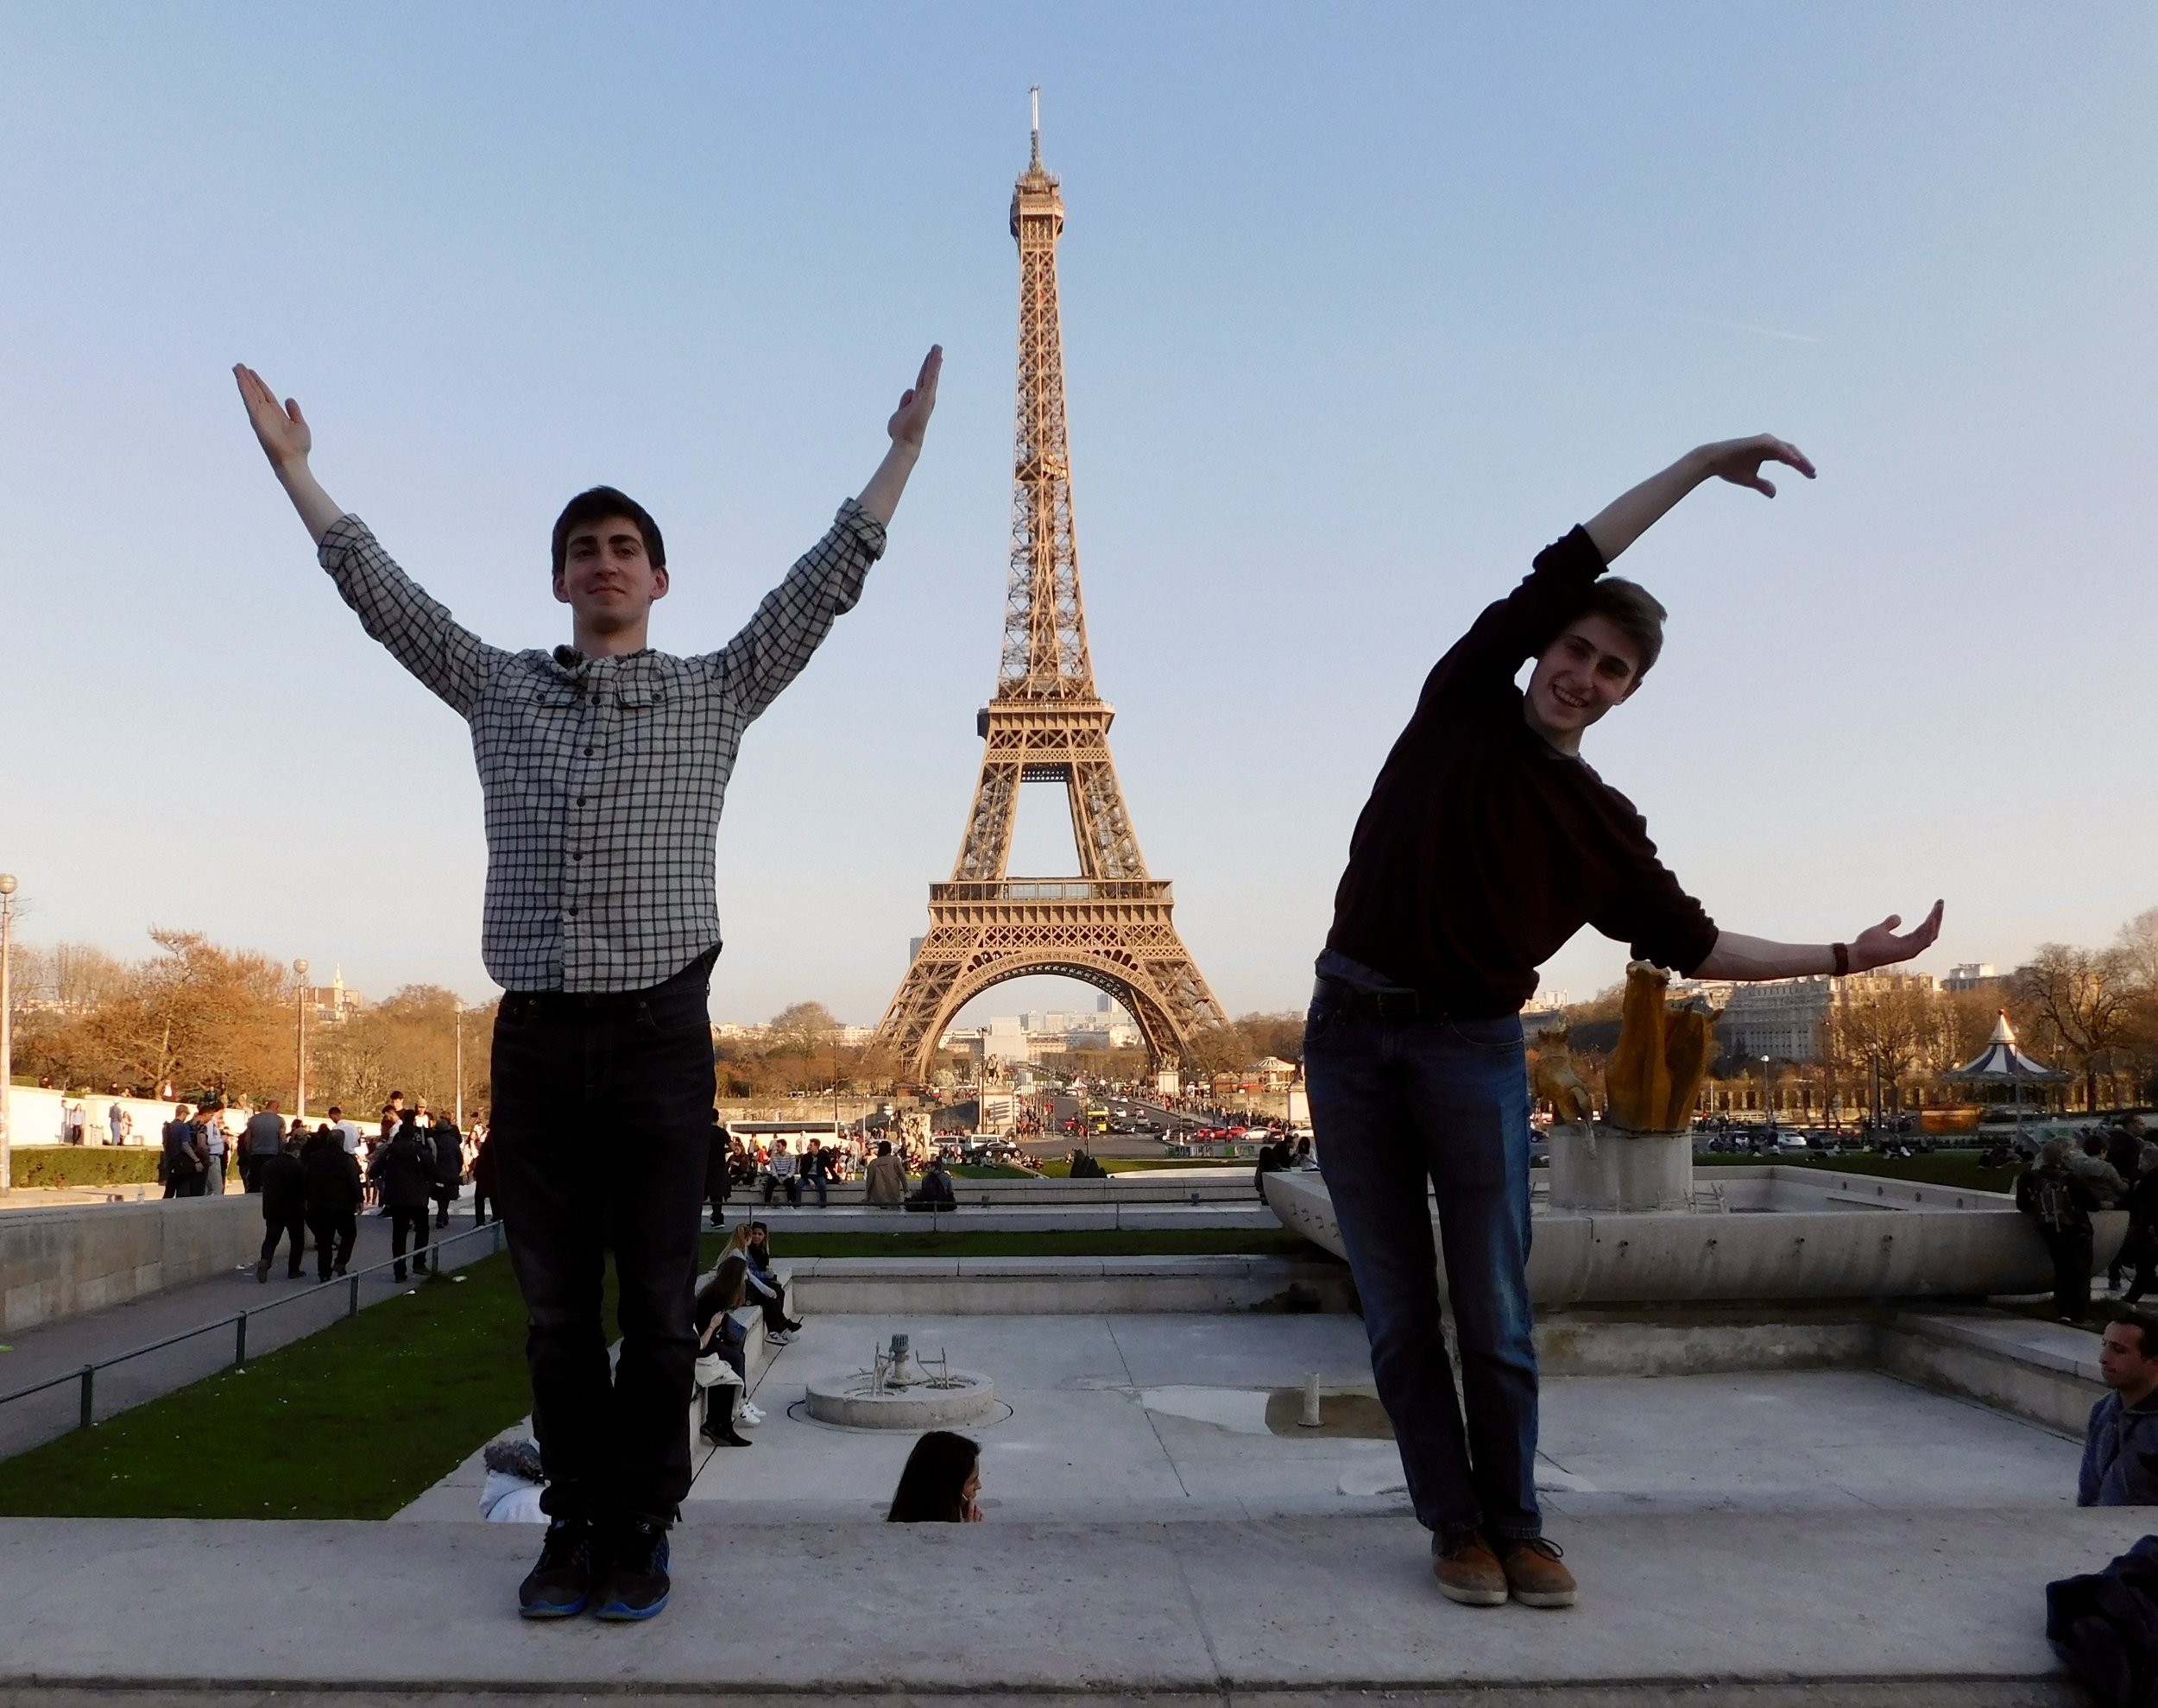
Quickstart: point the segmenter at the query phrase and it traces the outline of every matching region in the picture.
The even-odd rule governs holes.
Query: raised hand
[[[1897,935],[1902,917],[1892,914],[1881,923],[1861,932],[1851,944],[1850,964],[1853,972],[1906,961],[1924,952],[1938,938],[1944,911],[1944,902],[1937,900],[1921,925],[1909,933]]]
[[[919,450],[936,401],[937,382],[943,359],[942,345],[934,345],[924,358],[913,387],[905,392],[887,425],[888,435],[895,444]]]
[[[1700,453],[1705,459],[1707,474],[1757,491],[1773,499],[1776,487],[1759,473],[1763,463],[1772,461],[1786,464],[1811,479],[1815,477],[1816,469],[1797,447],[1770,435],[1764,434],[1704,446]]]
[[[289,463],[305,462],[312,449],[312,432],[295,400],[287,400],[281,406],[258,373],[243,364],[236,364],[233,372],[259,443],[274,469],[282,471]]]

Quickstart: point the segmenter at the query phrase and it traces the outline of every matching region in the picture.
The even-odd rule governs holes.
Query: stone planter
[[[1549,1206],[1555,1210],[1603,1213],[1671,1211],[1690,1209],[1693,1200],[1693,1160],[1691,1138],[1688,1133],[1643,1133],[1604,1123],[1554,1124],[1548,1131],[1550,1171]]]

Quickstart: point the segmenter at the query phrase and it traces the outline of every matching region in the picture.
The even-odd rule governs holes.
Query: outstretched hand
[[[1773,461],[1792,467],[1811,480],[1816,476],[1815,467],[1795,446],[1766,433],[1739,439],[1722,442],[1702,447],[1708,474],[1732,483],[1747,487],[1773,499],[1777,488],[1759,473],[1763,463]]]
[[[1860,933],[1851,945],[1850,965],[1854,973],[1909,961],[1930,948],[1939,936],[1944,911],[1944,901],[1937,900],[1921,925],[1909,933],[1896,934],[1902,917],[1896,914]]]
[[[312,432],[295,400],[287,399],[281,406],[258,373],[243,364],[236,364],[233,371],[256,437],[274,469],[281,470],[293,462],[304,462],[312,449]]]
[[[937,383],[943,361],[942,345],[933,345],[925,357],[913,386],[905,392],[887,427],[893,444],[919,450],[936,403]]]

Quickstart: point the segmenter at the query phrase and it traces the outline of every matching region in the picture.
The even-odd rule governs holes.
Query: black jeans
[[[2158,1286],[2158,1229],[2132,1222],[2116,1261],[2116,1273],[2123,1264],[2133,1266],[2133,1276],[2123,1302],[2134,1304]]]
[[[596,995],[512,992],[501,999],[495,1027],[489,1111],[508,1245],[527,1312],[534,1428],[549,1483],[541,1503],[550,1515],[609,1520],[632,1516],[671,1524],[691,1482],[687,1411],[694,1386],[693,1297],[715,1080],[707,997],[713,949],[663,983],[640,992]],[[604,1264],[610,1249],[615,1260],[622,1352],[611,1375],[602,1309]]]
[[[392,1257],[394,1263],[394,1277],[400,1282],[407,1279],[405,1263],[409,1233],[413,1253],[413,1266],[422,1274],[427,1271],[427,1251],[430,1238],[429,1227],[430,1208],[425,1201],[416,1207],[391,1207],[388,1213],[392,1224]]]
[[[260,1255],[261,1264],[268,1265],[273,1259],[281,1238],[289,1234],[291,1245],[287,1274],[296,1276],[301,1273],[305,1239],[304,1213],[295,1207],[283,1220],[271,1220],[266,1218],[266,1231]]]
[[[328,1281],[334,1272],[348,1269],[357,1236],[357,1219],[352,1210],[311,1209],[306,1214],[306,1226],[313,1237],[317,1250],[317,1272],[319,1280]]]
[[[2091,1306],[2091,1286],[2094,1254],[2094,1233],[2087,1227],[2080,1229],[2042,1230],[2054,1269],[2054,1295],[2056,1316],[2080,1322],[2088,1316]]]

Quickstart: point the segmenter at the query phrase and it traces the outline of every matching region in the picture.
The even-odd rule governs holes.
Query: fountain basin
[[[979,1423],[1001,1412],[991,1379],[975,1373],[952,1370],[943,1384],[920,1383],[875,1392],[870,1376],[860,1375],[810,1383],[805,1391],[805,1410],[818,1421],[849,1428],[917,1431]]]
[[[1817,1168],[1762,1166],[1693,1169],[1693,1210],[1583,1212],[1535,1205],[1528,1279],[1533,1301],[1547,1308],[1582,1304],[1820,1299],[1897,1299],[2038,1293],[2051,1288],[2051,1263],[2036,1230],[2007,1194],[1922,1185]],[[1292,1171],[1265,1175],[1266,1199],[1284,1226],[1341,1257],[1346,1255],[1322,1175]],[[2113,1210],[2094,1215],[2096,1265],[2108,1264],[2126,1232],[2126,1213]]]

